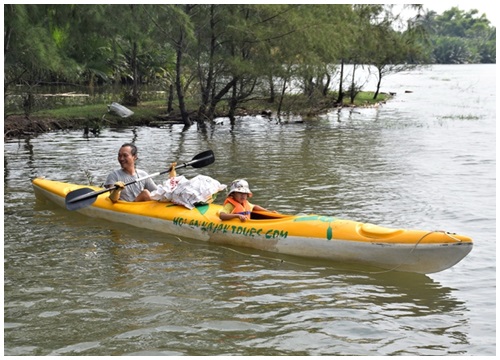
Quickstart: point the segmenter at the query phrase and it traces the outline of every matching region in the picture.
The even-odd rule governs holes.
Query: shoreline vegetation
[[[386,100],[379,98],[381,85],[387,75],[436,64],[496,64],[496,29],[483,14],[474,9],[466,13],[455,6],[440,15],[417,4],[408,4],[414,15],[402,21],[402,10],[389,4],[311,4],[210,4],[136,4],[65,4],[9,4],[5,6],[4,55],[4,137],[29,136],[54,129],[82,128],[89,134],[107,126],[136,125],[153,126],[162,122],[176,123],[180,115],[185,130],[194,124],[201,129],[221,120],[216,117],[228,117],[231,126],[239,115],[269,114],[278,123],[301,121],[338,108],[376,105],[362,97],[368,78],[361,80],[356,69],[374,76],[378,80],[371,100],[379,104]],[[116,118],[106,114],[110,99],[130,109],[136,114],[129,118]],[[66,105],[79,106],[75,112]]]
[[[175,110],[167,114],[165,101],[156,100],[143,102],[136,106],[125,106],[135,113],[131,116],[124,118],[107,111],[110,104],[97,104],[77,106],[71,106],[47,110],[40,110],[27,114],[9,114],[4,116],[4,139],[9,139],[29,137],[52,131],[77,130],[82,130],[85,135],[97,135],[103,128],[112,127],[143,126],[158,127],[175,124],[184,125],[179,111]],[[281,115],[277,116],[277,103],[270,103],[266,100],[255,100],[245,103],[243,107],[239,108],[236,116],[256,116],[260,115],[286,123],[290,117],[298,118],[304,121],[336,109],[359,107],[374,107],[379,106],[392,98],[395,94],[380,93],[375,101],[373,98],[373,92],[360,92],[352,104],[347,97],[342,104],[333,104],[331,97],[315,101],[298,96],[290,96],[284,99]],[[191,104],[189,113],[193,124],[202,124],[197,118],[196,104]],[[221,108],[216,118],[227,117],[226,110]],[[210,121],[202,123],[210,126]]]

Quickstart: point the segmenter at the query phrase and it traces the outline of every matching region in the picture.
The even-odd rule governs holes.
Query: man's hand
[[[176,177],[176,172],[175,168],[177,164],[178,163],[174,162],[172,163],[171,164],[169,175],[169,177],[172,178]]]
[[[109,197],[113,203],[117,202],[119,200],[121,192],[125,187],[125,183],[121,181],[119,181],[114,183],[114,187],[115,187],[111,192],[109,196]]]
[[[125,183],[121,181],[116,182],[114,183],[115,189],[123,190],[125,187]]]

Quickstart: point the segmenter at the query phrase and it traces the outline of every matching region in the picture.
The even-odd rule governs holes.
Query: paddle
[[[103,190],[95,191],[89,188],[82,188],[69,192],[66,196],[65,200],[66,208],[69,210],[77,210],[92,205],[99,195],[113,190],[118,187],[114,186]],[[195,168],[199,168],[207,166],[211,164],[216,160],[212,150],[207,150],[197,155],[189,162],[180,164],[175,166],[175,169],[191,166]],[[173,169],[169,168],[170,169],[160,172],[159,172],[125,183],[126,186],[160,175],[170,172]]]

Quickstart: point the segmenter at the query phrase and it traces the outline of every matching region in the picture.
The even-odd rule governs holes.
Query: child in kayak
[[[247,199],[253,195],[249,188],[248,182],[242,179],[236,179],[230,185],[228,195],[223,205],[223,209],[220,211],[219,216],[221,220],[227,220],[235,218],[239,218],[241,222],[243,222],[250,218],[250,214],[252,210],[263,211],[268,211],[268,210],[258,205],[251,204]]]

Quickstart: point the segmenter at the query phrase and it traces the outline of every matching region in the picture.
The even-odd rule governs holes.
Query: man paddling
[[[100,190],[95,190],[90,188],[84,187],[79,188],[68,193],[65,198],[65,205],[68,210],[78,210],[92,205],[97,199],[99,195],[116,190],[117,184],[108,185],[114,181],[112,178],[108,184],[107,188]],[[125,187],[135,184],[156,176],[168,173],[175,177],[175,170],[183,167],[191,166],[194,168],[201,168],[210,165],[216,160],[212,150],[208,150],[196,155],[191,161],[177,165],[177,162],[172,163],[168,170],[159,172],[140,178],[132,177],[133,180],[125,183],[122,185]],[[129,144],[124,144],[124,146],[131,146],[130,154],[134,147]],[[132,195],[132,201],[134,201],[140,193],[139,191],[135,199]],[[121,194],[119,194],[115,199],[119,199]],[[139,188],[140,192],[145,189]],[[135,150],[135,154],[137,157],[137,150]],[[133,162],[135,164],[136,157]]]

